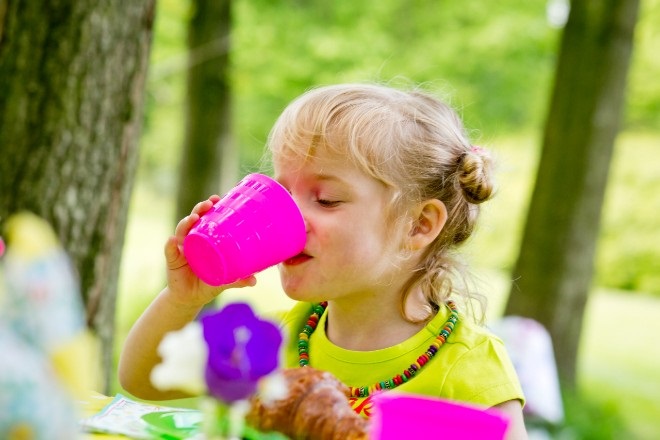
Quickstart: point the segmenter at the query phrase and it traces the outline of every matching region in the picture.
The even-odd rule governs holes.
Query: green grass
[[[577,438],[618,438],[622,429],[626,438],[660,438],[660,425],[656,422],[660,409],[660,345],[656,340],[660,330],[660,298],[643,293],[596,288],[590,297],[586,310],[578,369],[579,397],[566,396],[569,423]],[[501,314],[509,287],[508,267],[517,250],[519,236],[536,161],[535,140],[529,135],[493,140],[490,144],[500,158],[500,183],[498,195],[484,212],[483,222],[477,233],[465,250],[474,267],[481,289],[491,298],[488,319],[495,319]],[[173,200],[140,180],[133,195],[121,270],[117,317],[117,354],[129,328],[141,312],[160,290],[164,284],[163,243],[174,227]],[[627,155],[628,151],[649,152],[659,136],[639,137],[626,135],[615,162],[605,219],[631,214],[617,212],[617,199],[631,193],[639,197],[654,190],[642,185],[659,174],[633,177],[630,172],[640,160],[653,155]],[[257,287],[225,292],[223,300],[246,300],[263,312],[288,306],[290,302],[281,291],[275,270],[268,270],[259,275]],[[659,244],[654,233],[647,236],[645,245]],[[625,251],[626,246],[615,247],[614,235],[609,252]],[[643,169],[652,170],[658,165],[648,160]],[[115,382],[113,392],[124,392]],[[649,216],[649,209],[640,214],[645,218]],[[623,244],[629,239],[625,234]]]
[[[583,348],[579,366],[580,390],[606,407],[615,407],[636,439],[660,438],[660,425],[657,418],[660,413],[660,344],[656,341],[660,330],[660,300],[655,297],[610,291],[602,291],[591,297],[584,323]]]

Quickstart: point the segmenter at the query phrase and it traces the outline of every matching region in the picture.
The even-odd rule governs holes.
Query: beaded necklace
[[[400,374],[381,382],[369,386],[355,387],[349,387],[349,397],[366,397],[376,391],[390,389],[392,389],[413,378],[416,374],[437,352],[451,334],[459,318],[456,305],[451,301],[447,301],[447,304],[450,309],[451,313],[438,335],[425,352],[418,357],[416,361]],[[309,339],[316,328],[320,318],[323,314],[327,306],[327,302],[322,302],[312,306],[312,312],[299,335],[298,346],[300,367],[305,367],[309,365]]]

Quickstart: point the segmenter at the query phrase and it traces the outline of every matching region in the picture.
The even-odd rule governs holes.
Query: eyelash
[[[338,201],[334,201],[322,199],[318,199],[317,202],[321,206],[329,208],[337,206],[342,202]]]

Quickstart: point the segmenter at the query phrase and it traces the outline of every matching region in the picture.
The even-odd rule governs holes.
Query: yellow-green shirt
[[[433,358],[424,365],[413,377],[390,392],[404,392],[461,401],[490,407],[514,399],[524,402],[524,397],[518,378],[502,341],[491,333],[461,315],[452,333]],[[350,351],[334,345],[327,337],[325,331],[326,313],[322,316],[309,341],[309,366],[333,373],[339,380],[351,387],[367,387],[401,374],[425,352],[438,335],[450,314],[449,308],[443,307],[431,321],[417,334],[397,345],[383,349],[371,351]],[[312,304],[300,302],[296,304],[290,311],[280,316],[284,333],[287,337],[286,348],[284,355],[284,366],[288,368],[298,367],[298,335],[312,312]],[[371,396],[360,398],[350,398],[351,407],[359,414],[369,418],[372,411]]]

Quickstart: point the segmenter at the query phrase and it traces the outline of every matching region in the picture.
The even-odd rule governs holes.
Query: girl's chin
[[[283,289],[286,295],[291,299],[295,301],[310,302],[314,303],[324,301],[326,298],[321,298],[318,292],[305,289],[299,286],[297,287],[289,286],[283,283]]]
[[[298,281],[294,281],[291,277],[287,276],[285,271],[280,270],[280,279],[282,288],[284,292],[290,299],[298,301],[304,301],[305,295],[305,290],[300,285]]]
[[[316,295],[303,291],[295,289],[287,289],[285,286],[284,290],[285,294],[291,299],[295,301],[310,302],[319,302],[322,300],[315,301]]]
[[[292,272],[288,271],[286,266],[280,266],[280,280],[283,291],[289,298],[296,301],[311,302],[318,302],[325,301],[324,293],[319,291],[317,283],[310,284],[309,280],[305,280],[303,276],[295,275]]]

